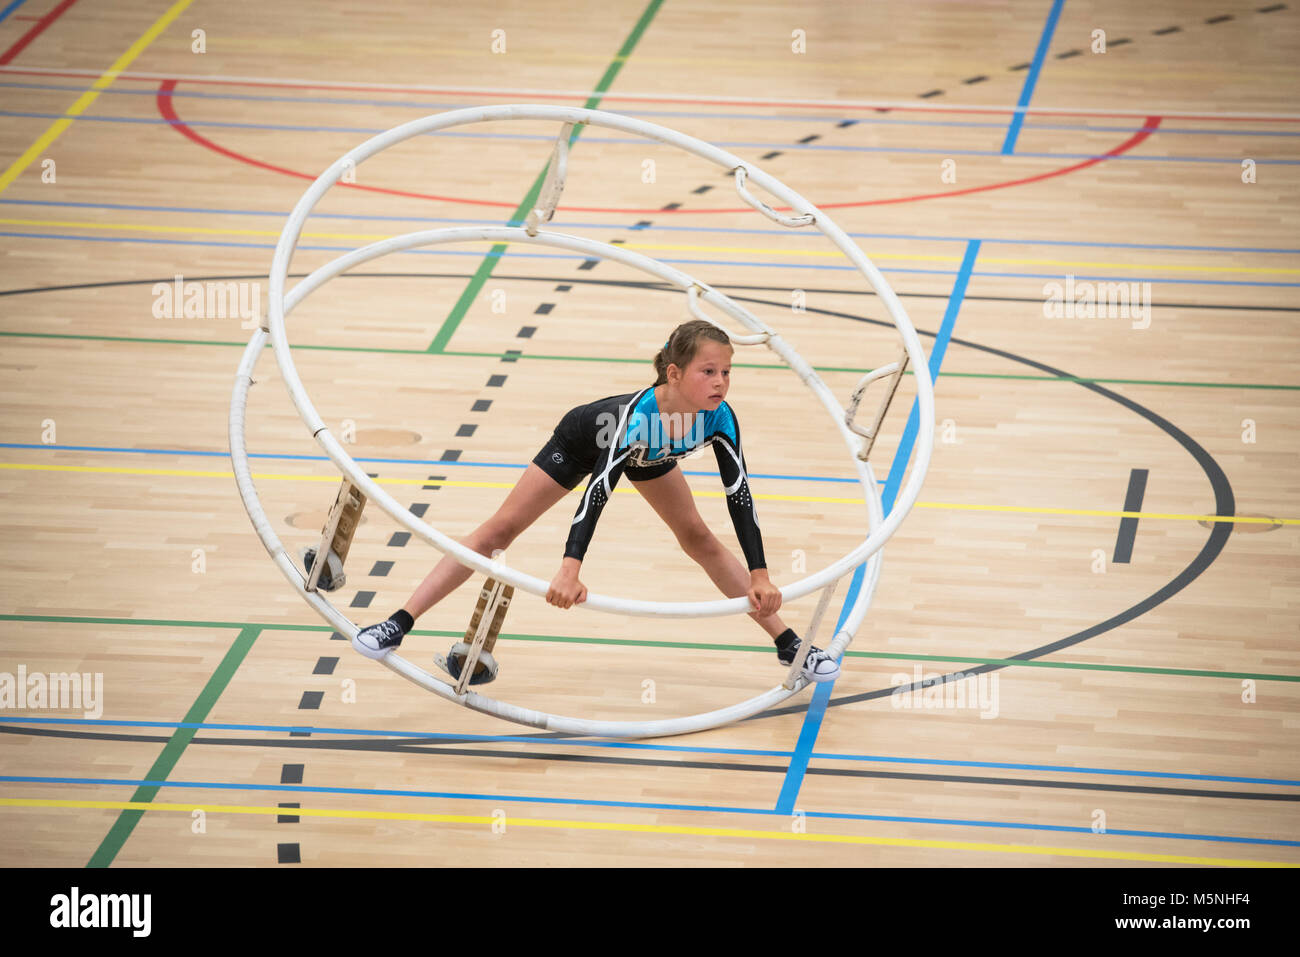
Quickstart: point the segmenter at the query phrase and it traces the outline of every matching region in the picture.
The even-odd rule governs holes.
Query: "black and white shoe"
[[[813,682],[820,683],[833,681],[839,676],[840,666],[829,654],[815,646],[811,646],[803,663],[802,674]],[[797,638],[785,648],[777,650],[779,662],[788,666],[794,662],[802,641]]]
[[[342,587],[346,581],[343,564],[332,550],[328,550],[326,561],[318,579],[317,588],[329,592],[335,591]],[[300,551],[306,573],[309,579],[316,556],[316,548],[307,546]]]
[[[435,656],[434,660],[436,665],[459,682],[464,663],[468,657],[470,645],[463,642],[455,643],[447,656]],[[467,684],[474,685],[484,684],[495,680],[499,672],[499,665],[488,651],[480,651],[474,673]]]
[[[352,647],[361,654],[372,659],[380,659],[401,644],[404,634],[401,625],[390,619],[360,630],[352,640]]]

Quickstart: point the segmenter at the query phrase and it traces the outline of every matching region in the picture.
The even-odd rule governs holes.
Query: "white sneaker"
[[[802,674],[810,680],[817,683],[831,682],[839,676],[840,666],[829,654],[815,646],[811,646],[803,663]],[[793,663],[801,645],[801,639],[795,639],[785,650],[778,650],[778,658],[782,664],[789,666]]]
[[[404,634],[399,624],[390,619],[360,630],[352,640],[353,648],[366,657],[373,659],[380,659],[401,644]]]

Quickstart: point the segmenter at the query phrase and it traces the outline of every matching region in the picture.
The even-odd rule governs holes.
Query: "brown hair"
[[[726,333],[707,321],[695,319],[681,324],[672,333],[662,349],[655,355],[654,362],[657,377],[654,386],[667,383],[667,367],[673,363],[683,370],[693,360],[702,342],[708,340],[731,346],[730,340]]]

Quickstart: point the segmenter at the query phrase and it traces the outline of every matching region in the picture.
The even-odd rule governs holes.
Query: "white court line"
[[[1140,116],[1157,115],[1167,118],[1217,119],[1239,119],[1300,121],[1300,114],[1193,111],[1155,106],[1141,110],[1037,106],[1030,107],[986,105],[943,106],[902,101],[728,96],[699,94],[616,93],[585,90],[555,90],[532,88],[444,86],[222,75],[183,75],[171,73],[121,72],[117,79],[152,80],[176,80],[183,83],[199,83],[387,91],[396,92],[498,96],[534,96],[584,99],[601,94],[606,99],[621,99],[671,103],[703,103],[885,109],[944,113],[1045,114],[1095,116]],[[79,75],[98,76],[96,71],[71,68],[47,68],[0,66],[0,73],[59,76]]]

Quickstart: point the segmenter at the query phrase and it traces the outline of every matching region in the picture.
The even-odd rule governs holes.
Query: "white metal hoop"
[[[849,449],[864,492],[869,534],[864,542],[837,562],[781,590],[784,601],[793,600],[834,582],[866,560],[866,575],[854,605],[827,649],[838,658],[866,615],[880,572],[880,550],[915,503],[927,470],[933,442],[933,389],[920,340],[895,294],[867,257],[828,217],[783,184],[725,151],[667,128],[607,112],[572,108],[528,105],[487,107],[454,111],[413,121],[370,139],[331,165],[302,196],[286,223],[276,247],[270,275],[268,311],[264,328],[255,332],[243,356],[232,395],[230,429],[231,456],[241,497],[260,539],[291,585],[327,622],[351,639],[358,627],[318,593],[307,591],[305,577],[288,555],[263,511],[251,478],[245,442],[246,405],[255,365],[269,337],[290,395],[313,436],[342,473],[399,524],[467,566],[529,592],[544,596],[549,583],[472,552],[412,514],[366,475],[332,435],[310,401],[295,368],[285,330],[285,317],[309,294],[347,269],[395,251],[449,242],[480,241],[550,245],[620,262],[653,275],[685,291],[696,314],[700,298],[756,333],[733,340],[765,344],[784,360],[822,401]],[[548,197],[526,227],[470,227],[423,231],[385,239],[341,256],[314,271],[285,295],[289,264],[306,219],[322,196],[345,172],[376,153],[413,136],[477,121],[540,119],[613,128],[677,146],[730,170],[744,169],[756,184],[805,215],[777,219],[810,219],[862,272],[890,313],[915,372],[920,421],[914,464],[888,518],[883,515],[877,483],[869,464],[858,459],[855,435],[845,426],[845,411],[809,364],[773,330],[733,300],[680,271],[628,249],[538,228],[553,212],[563,186],[564,169],[553,167],[548,174]],[[390,652],[382,661],[387,667],[432,692],[470,708],[524,724],[568,733],[624,737],[645,737],[701,730],[755,714],[804,688],[807,679],[773,689],[746,702],[701,715],[647,722],[602,722],[560,717],[513,706],[468,691],[458,696],[452,687]],[[609,612],[660,617],[705,617],[748,612],[747,598],[699,602],[638,601],[590,593],[583,607]],[[557,145],[552,162],[563,162],[565,152]]]

